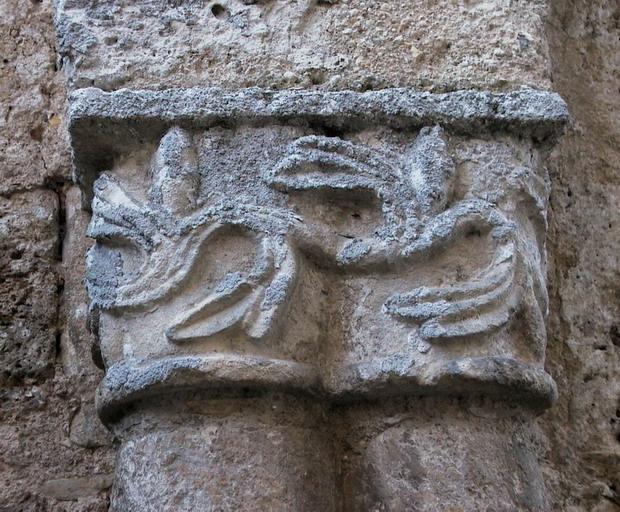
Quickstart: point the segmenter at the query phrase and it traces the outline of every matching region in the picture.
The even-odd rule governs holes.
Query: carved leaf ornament
[[[190,134],[179,128],[173,128],[163,137],[153,161],[152,183],[147,202],[141,203],[129,196],[113,176],[104,172],[96,181],[89,235],[113,252],[116,247],[139,251],[142,263],[138,269],[129,272],[119,268],[110,268],[107,275],[90,275],[89,288],[94,309],[145,308],[169,298],[183,285],[192,269],[217,235],[234,227],[255,239],[259,247],[251,269],[247,272],[229,272],[209,289],[205,297],[167,328],[166,335],[171,342],[182,342],[208,337],[232,327],[241,326],[253,338],[260,338],[267,332],[278,309],[284,303],[295,273],[295,261],[293,253],[283,237],[291,224],[299,220],[289,211],[222,201],[212,205],[201,204],[198,198],[200,176]]]
[[[165,134],[153,158],[150,190],[145,201],[134,199],[110,173],[102,173],[94,185],[93,215],[88,234],[99,242],[91,251],[90,258],[105,258],[107,265],[96,265],[97,273],[90,273],[88,284],[94,310],[143,309],[170,299],[183,287],[194,268],[218,236],[241,233],[255,242],[256,250],[249,269],[228,272],[216,282],[205,285],[204,295],[167,327],[166,336],[171,342],[182,343],[210,337],[233,328],[242,330],[252,339],[262,339],[274,325],[296,282],[298,255],[308,246],[331,257],[334,267],[362,271],[427,261],[473,231],[487,238],[495,251],[491,263],[468,281],[444,287],[422,287],[389,296],[382,311],[397,320],[417,327],[419,336],[431,341],[470,336],[504,326],[522,301],[525,264],[516,243],[515,226],[492,204],[475,198],[451,203],[455,169],[441,127],[424,127],[403,156],[333,137],[309,135],[293,141],[283,159],[263,177],[272,188],[285,193],[308,194],[331,190],[346,194],[371,193],[380,205],[382,222],[370,234],[345,241],[335,255],[326,250],[320,230],[321,219],[300,219],[291,209],[247,204],[237,198],[205,205],[200,198],[201,176],[191,134],[175,126]],[[142,263],[134,267],[125,263],[132,259]]]
[[[479,232],[493,243],[495,255],[492,262],[469,282],[438,288],[424,287],[392,295],[384,305],[384,312],[398,320],[420,326],[418,335],[429,340],[438,340],[479,334],[505,325],[520,302],[523,289],[516,285],[523,273],[523,265],[515,246],[515,226],[491,203],[476,199],[461,201],[446,209],[450,199],[455,171],[454,163],[449,155],[441,127],[423,128],[407,153],[402,158],[336,138],[312,136],[300,138],[290,146],[290,154],[269,174],[268,179],[272,186],[283,191],[312,191],[328,189],[355,191],[366,190],[374,193],[381,203],[384,223],[368,238],[351,240],[336,256],[338,265],[372,268],[419,261],[430,258],[439,251],[448,250],[451,243],[473,231]],[[300,235],[320,244],[321,238],[310,233],[306,232]]]

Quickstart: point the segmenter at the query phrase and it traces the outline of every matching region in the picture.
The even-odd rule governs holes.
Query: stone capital
[[[465,91],[443,94],[418,93],[404,88],[363,93],[245,90],[192,89],[122,91],[78,90],[72,96],[69,114],[77,179],[93,212],[89,235],[97,240],[88,259],[92,320],[107,370],[98,398],[103,419],[114,418],[131,401],[188,389],[205,390],[264,389],[303,393],[333,402],[407,395],[486,395],[541,410],[554,401],[555,385],[543,368],[547,306],[545,241],[548,186],[540,155],[560,131],[568,116],[563,100],[553,93],[525,89],[505,94]]]

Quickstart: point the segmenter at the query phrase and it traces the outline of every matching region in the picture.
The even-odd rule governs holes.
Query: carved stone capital
[[[223,390],[255,388],[298,392],[332,401],[403,395],[488,395],[542,409],[555,399],[555,385],[543,368],[547,309],[545,241],[548,180],[540,157],[568,119],[565,105],[556,94],[525,89],[507,95],[465,91],[438,95],[395,89],[364,93],[202,89],[104,92],[86,88],[73,94],[69,113],[77,179],[93,213],[89,233],[97,241],[88,258],[92,321],[108,373],[100,387],[99,406],[104,419],[115,417],[120,409],[136,399],[190,389]]]
[[[548,182],[543,158],[568,118],[565,104],[556,94],[525,89],[505,94],[465,91],[437,95],[396,88],[368,93],[200,89],[104,92],[87,88],[73,93],[69,114],[77,182],[81,184],[86,207],[93,213],[88,234],[97,241],[87,257],[91,324],[106,373],[97,394],[100,416],[122,439],[111,510],[319,510],[398,510],[450,508],[480,509],[475,481],[493,488],[493,509],[546,510],[545,492],[529,430],[529,418],[553,403],[556,385],[544,369],[547,306],[545,245]],[[498,462],[492,471],[471,465],[489,454]],[[446,461],[458,468],[446,479]]]

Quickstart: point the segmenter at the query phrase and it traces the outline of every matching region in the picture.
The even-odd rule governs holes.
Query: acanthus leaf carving
[[[409,178],[416,193],[416,198],[421,210],[425,214],[439,213],[445,209],[451,198],[455,173],[455,164],[449,153],[443,130],[440,126],[424,127],[413,143],[411,148],[407,153],[405,161]]]
[[[185,217],[197,209],[200,190],[200,174],[198,168],[198,161],[195,148],[190,133],[178,127],[173,127],[164,135],[154,156],[152,166],[152,183],[149,196],[150,201],[158,204],[172,215],[179,217]]]
[[[290,291],[295,274],[294,256],[291,249],[282,243],[276,242],[268,238],[263,238],[254,267],[246,277],[239,272],[229,273],[214,287],[214,291],[187,312],[166,331],[167,338],[175,342],[182,342],[197,339],[203,339],[233,327],[241,326],[251,339],[261,339],[276,322],[274,318],[279,308],[285,303]]]
[[[422,287],[409,292],[393,294],[384,305],[385,312],[396,317],[420,325],[419,335],[424,339],[437,340],[477,335],[501,327],[506,324],[521,302],[523,271],[514,237],[516,226],[492,205],[479,200],[469,200],[457,204],[436,217],[426,225],[420,237],[401,252],[405,258],[420,258],[442,246],[447,250],[456,239],[471,234],[478,236],[484,235],[493,247],[494,255],[490,264],[475,275],[469,281],[443,287]]]
[[[247,275],[237,272],[229,272],[217,283],[211,283],[213,290],[167,328],[166,335],[169,340],[177,342],[208,338],[235,326],[243,328],[251,338],[259,339],[268,332],[278,309],[285,302],[295,275],[294,254],[282,238],[289,224],[298,220],[290,212],[252,205],[219,202],[201,207],[198,201],[199,176],[196,153],[189,134],[176,126],[165,134],[154,156],[151,170],[152,182],[146,204],[133,199],[113,176],[104,172],[96,181],[89,235],[99,241],[118,262],[122,261],[119,250],[136,250],[142,263],[132,270],[115,268],[112,280],[91,274],[89,285],[93,307],[101,309],[143,309],[170,298],[182,284],[205,252],[212,251],[211,239],[233,226],[250,233],[259,250],[253,268]],[[96,245],[90,256],[103,261],[102,247]]]
[[[218,190],[203,191],[206,182],[217,187],[222,175],[216,168],[226,159],[221,141],[228,143],[228,134],[200,135],[173,126],[161,139],[150,163],[150,181],[143,199],[136,199],[112,173],[101,173],[95,184],[90,234],[99,241],[91,256],[110,265],[110,271],[93,274],[90,284],[93,307],[123,315],[148,315],[158,311],[164,343],[184,351],[209,350],[288,359],[291,352],[279,353],[282,336],[290,336],[306,312],[320,330],[334,312],[325,310],[320,297],[309,298],[308,311],[289,319],[290,302],[305,300],[299,286],[321,286],[321,280],[349,280],[352,292],[386,276],[403,275],[402,283],[392,276],[391,288],[382,288],[372,310],[393,333],[404,333],[410,347],[425,355],[435,346],[455,346],[465,357],[468,344],[480,352],[481,339],[507,327],[516,316],[529,307],[529,322],[540,331],[542,314],[535,312],[544,293],[536,289],[542,274],[521,236],[521,226],[511,210],[477,195],[456,194],[457,167],[446,132],[438,125],[421,128],[411,141],[384,145],[379,139],[300,134],[287,140],[270,158],[270,165],[258,174],[268,193],[227,197]],[[480,257],[463,276],[432,282],[438,259],[469,247],[480,247]],[[303,358],[303,363],[326,364],[325,373],[353,371],[346,359],[332,363],[315,348],[315,362]],[[408,360],[406,372],[417,372],[414,353],[386,352],[385,361]],[[341,202],[365,211],[341,218],[323,208]],[[299,344],[308,342],[301,331]],[[222,244],[232,248],[220,254]],[[199,153],[194,141],[203,144]]]
[[[419,326],[418,336],[427,340],[436,340],[467,337],[498,329],[507,323],[522,300],[523,265],[514,240],[516,227],[494,205],[478,199],[465,200],[449,206],[455,174],[455,165],[449,153],[442,129],[437,126],[423,128],[404,158],[336,138],[312,136],[299,138],[291,144],[288,155],[268,176],[271,185],[280,190],[306,192],[334,189],[349,191],[369,190],[380,199],[383,221],[366,240],[358,238],[345,243],[336,256],[336,263],[346,266],[387,267],[400,261],[412,265],[441,251],[449,251],[454,240],[471,232],[478,232],[486,236],[495,253],[491,263],[468,282],[437,288],[422,287],[405,293],[395,293],[384,303],[384,311],[390,316]],[[305,232],[300,235],[311,243],[321,243],[321,233]],[[313,229],[303,225],[302,230]]]
[[[385,314],[419,326],[419,335],[427,341],[475,335],[504,326],[521,301],[519,281],[523,272],[514,238],[515,226],[492,205],[478,199],[464,200],[449,207],[449,202],[455,170],[442,130],[437,126],[422,129],[404,158],[334,137],[304,136],[291,143],[288,155],[265,177],[272,187],[284,191],[310,192],[332,189],[354,193],[361,190],[369,191],[379,199],[383,223],[365,238],[356,238],[345,243],[336,256],[335,263],[346,266],[376,267],[389,266],[400,260],[412,265],[438,251],[449,250],[449,244],[469,231],[485,232],[496,253],[490,265],[469,282],[440,288],[424,287],[391,295],[384,305]],[[147,204],[141,204],[127,194],[112,176],[104,174],[97,180],[90,233],[94,238],[134,245],[141,253],[144,261],[140,269],[124,274],[125,282],[116,287],[114,307],[141,307],[165,297],[184,280],[202,251],[209,251],[209,239],[226,225],[238,225],[260,232],[260,251],[253,271],[247,275],[229,273],[201,300],[195,304],[167,329],[166,336],[174,342],[202,339],[234,327],[242,327],[251,338],[261,338],[276,321],[276,305],[285,302],[296,273],[292,247],[267,235],[264,224],[266,215],[272,224],[280,216],[280,232],[285,234],[290,228],[308,244],[322,244],[315,218],[303,223],[295,222],[288,214],[253,206],[219,204],[199,206],[197,196],[200,180],[197,158],[190,134],[175,126],[163,137],[153,159],[152,180]]]

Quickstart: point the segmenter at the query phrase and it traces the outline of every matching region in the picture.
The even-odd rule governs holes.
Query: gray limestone
[[[122,441],[113,501],[113,510],[214,508],[256,510],[257,488],[272,510],[338,510],[332,496],[339,495],[346,510],[391,507],[401,511],[421,499],[414,474],[401,490],[400,484],[382,483],[384,442],[370,443],[368,457],[380,468],[355,475],[361,502],[331,478],[312,477],[324,491],[318,494],[300,484],[296,473],[286,474],[287,494],[269,482],[271,472],[284,463],[260,440],[245,456],[264,460],[247,490],[230,487],[232,475],[250,468],[221,445],[209,456],[192,440],[220,427],[209,411],[227,402],[226,422],[233,422],[242,439],[256,431],[251,422],[234,419],[239,410],[284,402],[293,415],[336,408],[343,413],[302,433],[286,430],[283,447],[305,472],[322,463],[330,475],[342,463],[342,446],[362,442],[347,440],[346,429],[371,429],[377,410],[365,417],[353,414],[378,400],[389,401],[404,415],[406,401],[422,395],[441,402],[447,429],[451,400],[484,401],[515,411],[487,438],[499,455],[512,428],[529,430],[530,420],[558,397],[554,382],[544,370],[545,320],[548,310],[545,245],[548,178],[540,161],[568,119],[566,106],[556,94],[525,89],[504,95],[467,91],[436,95],[400,89],[366,92],[263,91],[257,88],[233,92],[214,89],[103,92],[92,88],[73,93],[69,114],[77,179],[91,204],[89,235],[97,241],[87,257],[91,321],[106,370],[96,401],[101,417]],[[524,495],[503,494],[501,477],[495,483],[505,511],[514,505],[541,511],[548,508],[529,442],[522,447]],[[176,472],[186,473],[186,462],[176,463],[175,442],[191,460],[201,460],[197,474],[218,474],[224,485],[221,492],[190,478],[162,494]],[[394,458],[395,474],[402,474],[416,455],[406,450]],[[282,435],[279,422],[263,417],[266,440]],[[320,457],[316,461],[296,448],[302,435]],[[419,508],[430,507],[442,486],[429,488]],[[194,403],[206,408],[204,420],[192,419]],[[435,462],[421,454],[420,471],[427,472]],[[136,472],[146,458],[159,462]],[[384,428],[378,439],[397,434]],[[412,425],[401,435],[416,435]]]

